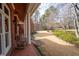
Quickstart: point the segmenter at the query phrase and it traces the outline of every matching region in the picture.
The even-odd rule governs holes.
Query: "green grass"
[[[75,32],[69,31],[58,30],[54,30],[52,31],[54,35],[55,35],[63,40],[64,40],[71,43],[76,44],[78,45],[79,43],[79,39],[76,37]]]

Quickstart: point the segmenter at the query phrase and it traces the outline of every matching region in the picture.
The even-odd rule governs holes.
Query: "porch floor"
[[[34,48],[33,44],[29,44],[22,50],[16,50],[16,48],[12,54],[12,56],[37,56],[37,52],[35,46]]]

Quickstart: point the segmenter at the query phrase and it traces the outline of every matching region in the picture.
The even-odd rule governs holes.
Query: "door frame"
[[[2,54],[0,55],[7,55],[7,54],[9,51],[11,47],[11,23],[10,14],[10,10],[7,4],[2,3],[2,9],[0,9],[0,13],[2,14],[2,38],[4,39],[1,40],[2,44],[1,42],[2,48]],[[5,38],[5,33],[8,33],[8,37],[9,39],[8,38],[9,42],[8,44],[9,44],[7,48],[6,49]],[[5,31],[5,17],[9,18],[8,19],[8,32]],[[9,15],[7,15],[4,11],[4,7],[6,7],[7,11],[8,9]]]

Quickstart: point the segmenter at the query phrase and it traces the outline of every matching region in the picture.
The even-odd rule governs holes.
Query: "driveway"
[[[75,47],[74,45],[64,41],[63,40],[59,38],[54,35],[53,34],[50,30],[50,32],[46,31],[37,31],[37,34],[34,35],[36,42],[37,40],[39,44],[40,42],[40,46],[38,46],[42,49],[41,52],[48,56],[79,56],[79,48]]]

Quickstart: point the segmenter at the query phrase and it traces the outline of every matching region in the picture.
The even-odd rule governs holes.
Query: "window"
[[[4,7],[4,11],[8,16],[9,14],[9,12],[7,8],[6,7],[5,5]]]
[[[9,24],[8,26],[9,22],[8,24],[8,19],[9,18],[5,17],[5,43],[6,49],[9,45]]]
[[[5,53],[6,55],[11,47],[11,38],[10,34],[11,36],[10,29],[10,12],[9,14],[10,11],[7,5],[8,4],[4,4],[4,11],[3,11],[5,15],[4,16],[4,21],[5,33],[4,31],[5,36],[4,34],[5,40],[4,38],[5,45],[4,43],[5,47]]]
[[[9,19],[5,17],[5,31],[8,32],[9,30],[8,20]]]
[[[7,5],[8,4],[0,4],[0,8],[3,8],[1,9],[3,10],[0,9],[0,55],[6,55],[11,47],[11,39],[10,26],[10,11]],[[3,6],[2,7],[2,5],[3,5]]]
[[[5,43],[6,49],[9,45],[9,42],[8,33],[5,33]]]
[[[1,34],[0,37],[0,55],[2,52],[1,41]]]
[[[0,56],[2,53],[2,48],[1,43],[2,37],[1,39],[2,33],[2,15],[0,13]]]
[[[2,33],[2,15],[0,13],[0,33]]]
[[[0,2],[0,9],[2,9],[2,4]]]

